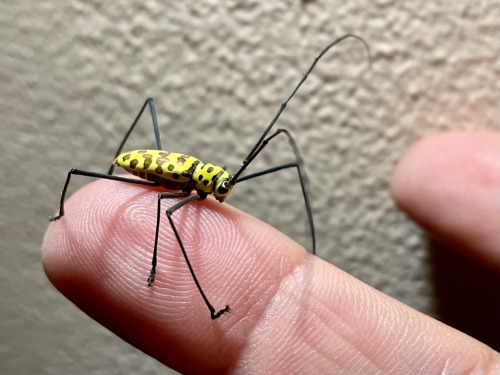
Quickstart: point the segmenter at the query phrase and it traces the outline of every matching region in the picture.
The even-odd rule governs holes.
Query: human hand
[[[101,180],[79,191],[67,203],[67,216],[50,226],[43,245],[43,262],[48,276],[56,287],[86,313],[133,345],[167,365],[183,373],[300,373],[415,374],[500,373],[500,354],[472,338],[410,308],[372,288],[317,257],[312,256],[297,244],[267,225],[225,204],[220,204],[210,199],[189,205],[174,215],[203,288],[217,308],[229,303],[235,310],[213,322],[191,278],[174,236],[165,221],[160,234],[159,270],[154,287],[148,287],[145,278],[149,273],[152,243],[154,237],[156,192],[149,188]],[[500,271],[500,135],[495,133],[470,133],[447,134],[421,143],[411,149],[397,167],[393,180],[392,193],[399,206],[435,235]]]

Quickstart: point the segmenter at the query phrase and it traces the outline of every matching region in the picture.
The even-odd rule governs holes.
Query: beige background
[[[500,280],[437,245],[395,208],[387,191],[392,169],[407,147],[422,137],[453,129],[498,129],[500,114],[500,13],[497,1],[436,1],[432,2],[360,1],[201,1],[197,2],[125,1],[110,2],[72,1],[4,1],[0,2],[0,152],[2,167],[0,202],[0,297],[0,373],[5,374],[165,374],[165,368],[99,326],[56,292],[43,275],[39,252],[49,215],[55,212],[67,170],[72,166],[103,172],[112,159],[115,146],[147,96],[155,96],[165,149],[187,153],[233,168],[237,166],[317,53],[330,41],[350,31],[364,37],[372,50],[373,65],[370,71],[361,44],[348,39],[326,56],[282,117],[279,125],[291,129],[304,155],[310,180],[316,217],[319,255],[373,286],[419,310],[466,331],[500,350],[499,301],[485,296],[487,287],[500,296]],[[236,186],[229,203],[266,220],[299,241],[307,243],[305,217],[295,174],[277,176]],[[259,168],[291,156],[285,142],[272,147],[255,165]],[[152,145],[151,125],[146,120],[135,135],[134,145]],[[79,177],[74,187],[90,181]]]

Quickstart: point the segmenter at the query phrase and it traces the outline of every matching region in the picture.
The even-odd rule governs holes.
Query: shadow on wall
[[[436,241],[431,239],[429,244],[433,273],[435,295],[437,306],[437,319],[483,342],[494,349],[500,352],[500,275],[491,270]]]

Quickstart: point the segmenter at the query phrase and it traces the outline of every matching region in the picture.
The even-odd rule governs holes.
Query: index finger
[[[208,297],[217,309],[229,304],[233,310],[213,322],[193,282],[174,236],[165,219],[160,231],[159,261],[156,281],[151,288],[147,284],[156,219],[156,192],[151,189],[108,181],[98,181],[78,192],[68,202],[65,217],[50,226],[44,242],[44,264],[47,274],[56,287],[85,312],[129,342],[169,366],[184,373],[225,373],[229,372],[280,373],[418,373],[438,373],[444,368],[455,374],[469,369],[500,370],[500,356],[488,347],[465,335],[413,310],[373,289],[318,258],[307,254],[303,248],[269,226],[225,204],[220,204],[210,199],[188,205],[174,215],[195,271]],[[174,201],[165,200],[165,208]]]
[[[147,279],[150,269],[156,221],[157,191],[136,186],[100,180],[77,192],[66,204],[66,215],[51,225],[44,242],[43,251],[44,266],[49,279],[62,293],[93,318],[142,350],[175,368],[195,365],[190,357],[195,347],[199,364],[207,372],[206,363],[215,370],[231,367],[245,344],[246,340],[279,288],[280,282],[305,260],[306,251],[277,231],[224,204],[208,199],[203,202],[193,202],[175,213],[173,217],[200,284],[217,311],[228,304],[232,311],[212,323],[209,312],[194,283],[165,214],[167,208],[179,200],[163,199],[159,237],[157,274],[153,285],[148,288]],[[165,342],[172,343],[166,354]],[[289,244],[286,249],[279,245],[284,242]]]

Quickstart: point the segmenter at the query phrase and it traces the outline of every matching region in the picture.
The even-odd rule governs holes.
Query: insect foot
[[[216,313],[215,314],[215,310],[212,308],[210,309],[211,315],[211,319],[214,320],[218,318],[224,314],[230,312],[231,310],[232,309],[228,306],[230,305],[226,305],[224,309],[222,309]]]
[[[147,280],[148,282],[148,286],[152,286],[153,281],[154,283],[155,277],[155,272],[156,274],[154,267],[150,272],[150,273]]]
[[[51,221],[51,222],[59,220],[62,216],[63,215],[59,214],[55,216],[49,216],[49,221]]]

